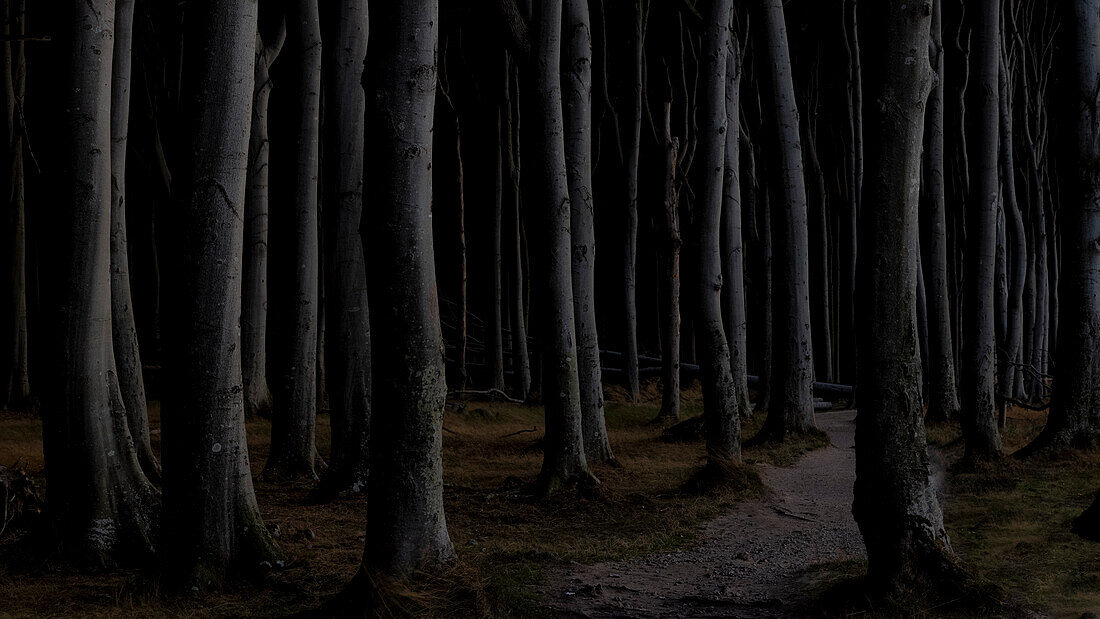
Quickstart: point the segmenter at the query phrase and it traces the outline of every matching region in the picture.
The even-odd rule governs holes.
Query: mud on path
[[[758,464],[762,478],[772,491],[764,500],[738,504],[732,512],[709,523],[694,548],[627,561],[589,565],[572,564],[552,572],[540,592],[546,605],[565,615],[592,617],[738,617],[773,618],[798,616],[798,606],[805,601],[812,566],[823,563],[865,557],[863,543],[851,513],[854,478],[854,411],[817,413],[817,425],[829,434],[833,445],[805,455],[790,469]]]

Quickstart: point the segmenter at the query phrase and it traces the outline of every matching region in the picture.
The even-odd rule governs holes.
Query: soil
[[[601,617],[735,617],[774,618],[803,616],[816,565],[865,558],[863,543],[851,513],[854,478],[854,411],[817,413],[818,426],[829,434],[832,445],[806,454],[793,467],[781,468],[759,463],[760,475],[771,490],[763,500],[743,503],[707,525],[694,548],[634,560],[590,565],[572,564],[550,572],[540,594],[548,607],[566,616]]]

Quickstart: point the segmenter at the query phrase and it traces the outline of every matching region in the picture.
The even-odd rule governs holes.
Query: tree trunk
[[[578,371],[571,269],[571,248],[570,201],[564,135],[560,65],[562,0],[546,0],[534,8],[531,21],[532,50],[523,80],[526,123],[523,142],[530,161],[525,197],[533,210],[540,214],[544,233],[541,245],[543,253],[541,281],[545,282],[539,315],[543,329],[543,399],[546,421],[544,461],[537,485],[540,493],[550,494],[561,487],[595,480],[589,471],[585,451]]]
[[[696,155],[698,168],[697,213],[697,268],[698,320],[695,333],[699,344],[707,452],[707,469],[714,475],[728,474],[731,466],[741,461],[741,438],[740,417],[745,413],[738,406],[731,367],[731,355],[723,324],[721,294],[723,285],[721,239],[727,136],[730,121],[727,117],[727,56],[730,44],[729,28],[732,0],[709,0],[700,7],[705,18],[699,71],[703,77],[699,98],[699,137]]]
[[[399,577],[434,568],[455,558],[444,517],[441,448],[446,386],[431,223],[432,185],[432,134],[437,74],[438,5],[436,0],[377,0],[370,3],[370,47],[364,84],[368,90],[367,142],[369,146],[366,181],[369,225],[363,226],[368,258],[372,334],[373,408],[371,431],[366,540],[362,569],[369,582],[372,572]]]
[[[62,124],[57,130],[56,167],[61,177],[53,184],[65,222],[57,227],[59,251],[50,257],[56,269],[44,279],[49,297],[48,357],[54,366],[42,375],[53,383],[44,390],[43,437],[47,476],[47,513],[59,545],[64,553],[102,562],[151,554],[158,524],[159,497],[141,469],[121,397],[115,366],[111,321],[110,248],[111,224],[111,75],[114,0],[93,0],[71,5],[58,40],[64,96],[60,103]]]
[[[504,375],[504,322],[503,299],[503,253],[502,248],[504,192],[503,181],[503,166],[500,142],[503,137],[503,126],[501,110],[498,105],[496,108],[490,107],[485,112],[489,117],[489,123],[494,132],[491,136],[494,142],[493,153],[496,159],[492,161],[491,170],[493,185],[491,231],[491,307],[488,344],[489,352],[491,387],[503,391],[506,386]]]
[[[736,32],[731,26],[726,57],[726,75],[725,102],[726,122],[722,219],[723,285],[726,313],[724,322],[727,336],[733,385],[734,406],[739,416],[746,417],[752,414],[747,382],[748,365],[747,344],[747,318],[744,269],[744,243],[742,235],[742,219],[740,165],[740,102],[742,67],[741,47]]]
[[[679,139],[672,137],[671,116],[671,101],[665,101],[663,117],[665,158],[664,203],[664,242],[661,249],[661,255],[663,282],[661,288],[663,310],[662,347],[662,404],[658,414],[659,419],[672,421],[680,419],[681,401],[680,377],[681,373],[681,331],[682,325],[680,304],[681,286],[680,270],[682,241],[679,218],[679,186],[678,177]]]
[[[505,89],[503,105],[501,111],[505,120],[502,145],[503,152],[502,160],[507,181],[509,224],[509,260],[508,279],[510,299],[513,384],[514,395],[524,401],[531,392],[531,373],[527,337],[527,324],[524,299],[524,270],[522,225],[520,208],[522,193],[520,184],[518,123],[519,119],[518,89],[513,87],[513,64],[510,58],[505,67],[504,84]]]
[[[949,543],[931,476],[923,422],[921,373],[915,318],[918,210],[924,105],[934,81],[926,53],[932,0],[920,0],[915,8],[905,11],[906,0],[868,3],[866,81],[874,103],[868,109],[867,171],[860,233],[859,284],[860,407],[856,432],[856,480],[853,512],[868,550],[868,581],[877,591],[888,593],[908,592],[948,564]]]
[[[1022,213],[1017,199],[1013,131],[1013,120],[1009,79],[1006,64],[1002,57],[999,82],[1000,88],[1000,177],[1004,193],[1003,208],[1005,217],[1007,262],[1006,268],[1008,296],[1004,334],[1001,355],[1002,361],[998,392],[1002,407],[1005,399],[1015,397],[1014,387],[1018,373],[1016,363],[1023,340],[1023,296],[1028,260],[1026,235]]]
[[[813,350],[810,331],[807,202],[801,157],[798,114],[794,92],[782,0],[758,0],[758,23],[761,31],[764,63],[769,67],[766,77],[768,97],[774,104],[773,128],[775,132],[774,161],[780,176],[776,183],[777,193],[771,199],[774,217],[771,223],[774,245],[773,290],[782,292],[782,298],[773,299],[773,349],[770,408],[761,437],[780,441],[790,434],[815,433],[812,390],[813,376]]]
[[[134,0],[116,0],[114,47],[112,74],[111,128],[112,196],[111,223],[111,287],[113,343],[121,397],[125,407],[129,428],[142,469],[150,481],[159,481],[160,467],[150,443],[147,404],[131,294],[126,223],[126,163],[129,123],[132,29],[134,14]]]
[[[564,0],[562,9],[564,42],[562,58],[566,71],[562,72],[561,82],[565,153],[569,188],[573,309],[575,315],[577,360],[584,447],[588,462],[614,462],[605,424],[600,355],[595,312],[595,232],[592,175],[592,35],[587,0]]]
[[[288,273],[288,294],[284,295],[286,323],[290,331],[284,338],[280,384],[272,419],[271,452],[262,474],[272,480],[289,480],[301,477],[317,479],[314,464],[317,458],[315,440],[318,305],[319,299],[318,182],[321,69],[321,48],[318,0],[295,0],[288,7],[288,37],[294,57],[296,82],[290,94],[296,96],[294,136],[294,153],[285,155],[294,161],[293,191],[280,200],[282,209],[294,229],[285,236],[295,244],[288,249],[293,257],[294,274]]]
[[[244,423],[241,354],[238,326],[241,314],[244,223],[241,217],[249,174],[249,120],[253,103],[257,3],[243,0],[216,0],[188,21],[185,94],[190,141],[186,165],[178,183],[179,206],[168,211],[173,250],[165,253],[175,272],[165,308],[166,376],[169,388],[164,399],[164,516],[162,546],[167,588],[184,593],[219,586],[236,577],[256,574],[262,561],[275,563],[280,555],[261,518],[253,489]]]
[[[241,329],[244,401],[246,418],[270,414],[273,404],[267,378],[267,354],[268,294],[269,200],[270,146],[268,127],[268,110],[272,87],[270,69],[281,51],[286,38],[286,23],[285,18],[272,41],[265,44],[262,32],[256,33],[254,89],[249,150],[249,162],[245,210],[246,221]]]
[[[925,182],[921,184],[925,189],[922,221],[924,229],[924,257],[929,325],[929,372],[927,377],[928,405],[927,417],[929,421],[941,422],[956,418],[960,410],[956,384],[949,290],[949,278],[947,256],[947,234],[944,151],[944,104],[945,82],[941,0],[934,0],[931,27],[931,56],[932,66],[937,75],[928,104],[926,119],[926,147],[924,151]]]
[[[1067,35],[1066,49],[1073,54],[1073,60],[1062,65],[1076,68],[1071,87],[1067,87],[1065,109],[1074,122],[1068,129],[1064,170],[1073,170],[1064,180],[1066,190],[1061,209],[1063,254],[1062,297],[1055,391],[1048,423],[1038,438],[1020,453],[1024,456],[1042,452],[1053,453],[1075,448],[1088,449],[1100,446],[1100,102],[1100,48],[1095,44],[1100,36],[1100,0],[1075,0],[1073,16],[1066,20]],[[1075,524],[1078,529],[1091,529],[1093,536],[1100,528],[1100,516],[1094,506]]]
[[[974,15],[971,62],[970,113],[967,118],[968,142],[970,146],[970,200],[967,206],[967,254],[965,298],[964,361],[961,382],[963,407],[967,414],[962,419],[967,459],[985,459],[999,457],[1002,451],[995,406],[996,361],[995,354],[995,313],[996,225],[999,200],[998,154],[999,136],[998,72],[1000,59],[1000,0],[981,0],[972,4]]]
[[[366,104],[362,81],[367,50],[368,18],[366,0],[343,0],[337,5],[326,5],[323,13],[327,44],[325,48],[325,171],[324,208],[325,246],[326,375],[330,401],[331,447],[328,468],[314,498],[329,498],[344,490],[358,492],[366,489],[371,389],[370,330],[365,258],[360,226],[363,208],[365,112]]]
[[[842,342],[854,339],[855,327],[856,266],[858,250],[858,221],[864,170],[862,56],[859,40],[857,0],[844,0],[844,19],[845,41],[848,58],[847,102],[849,119],[848,136],[851,143],[848,154],[848,169],[849,201],[841,224],[840,255],[838,336]],[[854,382],[857,373],[856,360],[857,346],[840,346],[837,371],[839,379]]]

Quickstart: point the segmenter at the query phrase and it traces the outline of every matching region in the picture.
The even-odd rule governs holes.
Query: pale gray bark
[[[571,247],[570,200],[566,156],[560,75],[562,0],[547,0],[534,7],[531,22],[532,52],[522,79],[525,125],[523,141],[528,160],[525,198],[533,213],[538,213],[542,231],[543,271],[538,280],[545,282],[539,316],[542,326],[543,386],[546,426],[543,463],[537,484],[540,492],[548,494],[564,486],[594,480],[589,471],[585,451],[579,383],[571,269]]]
[[[293,229],[286,237],[294,243],[288,249],[294,257],[292,273],[287,273],[288,291],[284,297],[286,322],[290,332],[283,336],[280,375],[272,421],[271,453],[263,471],[264,477],[274,480],[285,480],[301,477],[317,479],[314,463],[317,458],[315,443],[317,345],[318,341],[319,291],[318,194],[321,69],[322,54],[317,0],[294,0],[288,10],[288,41],[295,63],[294,82],[288,85],[288,93],[296,99],[294,133],[295,141],[286,143],[295,147],[293,190],[278,201]]]
[[[868,550],[868,580],[873,589],[889,594],[912,591],[914,584],[933,582],[951,567],[949,542],[932,480],[923,422],[921,372],[915,318],[918,210],[924,105],[935,79],[928,61],[928,39],[932,0],[920,0],[911,11],[904,7],[913,0],[886,0],[867,5],[867,46],[866,83],[874,104],[867,107],[867,166],[860,233],[858,326],[860,407],[856,431],[856,480],[853,512]]]
[[[970,151],[970,192],[967,210],[966,284],[964,294],[963,366],[960,382],[964,415],[962,419],[968,459],[985,459],[999,456],[1002,448],[997,422],[995,402],[996,363],[995,350],[995,289],[997,216],[1000,188],[998,171],[999,129],[1000,0],[981,0],[972,4],[974,27],[972,36],[970,101],[967,128]]]
[[[111,286],[113,343],[120,388],[130,430],[143,471],[153,481],[159,480],[160,466],[150,444],[147,403],[131,293],[126,223],[126,163],[129,122],[131,67],[131,47],[134,12],[134,0],[116,0],[114,45],[112,77],[111,133],[112,191],[111,226]]]
[[[1007,299],[1004,329],[1000,354],[1002,361],[998,389],[1000,400],[1016,397],[1014,388],[1019,371],[1016,365],[1023,339],[1023,299],[1028,257],[1026,233],[1021,209],[1017,199],[1013,131],[1013,119],[1009,78],[1007,66],[1002,56],[999,83],[1000,100],[999,107],[1000,131],[1000,179],[1003,191],[1003,209],[1005,218]]]
[[[255,37],[254,88],[249,149],[249,163],[245,210],[245,243],[242,314],[241,322],[242,338],[243,386],[246,417],[270,414],[273,404],[267,378],[268,271],[270,146],[268,124],[268,110],[272,87],[270,68],[280,53],[286,39],[286,23],[284,19],[272,41],[266,43],[258,30]]]
[[[562,34],[565,40],[562,49],[562,76],[561,80],[565,154],[569,188],[571,240],[571,267],[573,308],[576,326],[577,367],[579,383],[584,447],[589,462],[606,462],[614,460],[606,430],[601,372],[600,353],[595,314],[595,258],[596,248],[592,175],[592,35],[587,0],[563,0]]]
[[[723,261],[721,243],[726,153],[730,121],[727,117],[727,55],[730,43],[729,26],[732,0],[709,0],[700,7],[704,18],[700,59],[701,85],[698,101],[698,139],[695,164],[699,167],[696,195],[697,271],[695,283],[698,296],[697,319],[695,326],[702,383],[708,470],[715,475],[727,474],[731,465],[741,461],[741,414],[735,394],[730,351],[722,316]]]
[[[524,302],[525,276],[522,223],[520,209],[522,195],[519,160],[520,147],[519,140],[519,91],[513,84],[515,73],[513,62],[509,59],[505,64],[504,84],[505,89],[503,106],[501,112],[504,117],[504,131],[501,145],[504,174],[507,178],[509,245],[508,287],[511,330],[513,385],[514,394],[517,398],[525,400],[531,391],[531,372],[527,338],[527,316]]]
[[[814,380],[813,351],[810,328],[807,202],[803,171],[797,107],[794,92],[782,0],[758,0],[757,23],[761,35],[762,59],[769,69],[765,72],[766,96],[772,105],[774,117],[771,122],[775,137],[773,162],[777,169],[776,192],[771,201],[774,216],[771,225],[774,244],[773,265],[774,290],[781,292],[773,300],[773,340],[770,407],[762,436],[780,441],[789,434],[816,432],[813,410],[812,384]]]
[[[330,402],[331,446],[328,469],[315,495],[325,499],[343,490],[361,491],[366,489],[370,410],[370,331],[365,258],[360,226],[363,208],[365,112],[366,104],[362,81],[367,50],[368,20],[366,0],[342,0],[337,4],[325,5],[325,103],[324,244],[327,381]]]
[[[44,391],[43,425],[47,480],[47,512],[57,542],[64,553],[100,562],[152,553],[157,530],[159,497],[141,469],[128,424],[116,374],[111,322],[111,85],[115,8],[114,0],[91,0],[71,5],[63,19],[60,58],[64,97],[55,154],[60,177],[54,185],[64,223],[57,226],[56,269],[43,278],[49,301],[48,357],[55,365],[44,375],[51,383]]]
[[[403,575],[436,567],[455,558],[444,517],[441,448],[446,386],[431,224],[432,180],[432,130],[437,78],[438,0],[375,0],[370,2],[370,44],[365,81],[368,97],[366,189],[371,207],[363,228],[368,257],[372,336],[373,410],[371,424],[369,496],[363,572]],[[366,580],[356,586],[370,586]]]
[[[726,122],[722,222],[722,237],[725,319],[725,326],[730,357],[734,404],[739,416],[744,417],[752,414],[747,382],[748,363],[747,352],[747,323],[744,269],[744,242],[742,234],[742,216],[740,170],[740,95],[742,70],[740,45],[736,31],[731,25],[727,51],[725,100]]]
[[[228,581],[261,572],[261,562],[276,563],[280,554],[260,515],[253,487],[245,431],[240,329],[245,196],[249,169],[249,122],[253,101],[255,35],[258,6],[256,0],[214,0],[188,20],[184,89],[188,142],[185,165],[177,182],[178,207],[167,211],[172,249],[164,254],[173,276],[164,308],[167,392],[164,401],[164,523],[161,544],[166,590],[186,592],[223,586]]]
[[[949,287],[944,149],[944,113],[945,97],[944,47],[942,41],[942,0],[933,0],[930,50],[932,66],[938,77],[934,84],[928,103],[926,118],[926,129],[924,200],[922,222],[924,229],[924,259],[929,327],[929,371],[927,375],[928,419],[932,421],[944,421],[957,418],[960,410],[957,391],[952,330],[951,310],[948,293]]]
[[[681,288],[680,259],[682,244],[679,217],[679,182],[678,178],[679,140],[672,136],[671,115],[672,101],[665,101],[663,107],[663,138],[665,153],[664,168],[665,172],[663,209],[664,213],[663,231],[664,235],[661,251],[662,275],[663,281],[661,286],[662,304],[662,403],[658,413],[658,419],[679,420],[681,407],[681,333],[682,323],[680,303]]]

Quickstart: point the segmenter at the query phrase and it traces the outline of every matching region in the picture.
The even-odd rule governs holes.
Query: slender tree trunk
[[[700,7],[704,16],[700,70],[703,77],[699,100],[699,137],[696,163],[699,170],[697,200],[697,268],[698,320],[695,332],[699,342],[707,453],[707,468],[715,475],[728,474],[731,466],[741,461],[741,437],[740,418],[744,413],[736,399],[730,352],[722,317],[721,291],[723,286],[721,240],[727,136],[730,121],[727,117],[727,57],[730,41],[729,28],[732,0],[709,0]]]
[[[272,87],[270,69],[281,51],[286,37],[286,23],[284,18],[277,33],[269,43],[264,42],[262,33],[258,30],[256,36],[254,71],[254,88],[249,149],[249,163],[245,210],[246,224],[241,328],[244,401],[246,418],[270,414],[273,404],[267,378],[267,364],[268,284],[270,140],[268,130],[268,110]]]
[[[1015,397],[1014,387],[1018,373],[1016,363],[1023,340],[1023,298],[1028,256],[1026,235],[1021,208],[1017,199],[1011,98],[1011,91],[1006,63],[1001,59],[1000,89],[1000,176],[1004,194],[1003,206],[1005,216],[1008,265],[1008,298],[1002,356],[1002,362],[998,391],[1001,401]]]
[[[772,200],[773,213],[772,232],[775,247],[773,268],[774,290],[782,291],[782,297],[773,300],[773,350],[770,409],[761,437],[781,441],[788,435],[817,432],[814,421],[812,387],[813,380],[813,349],[810,330],[807,202],[801,157],[798,114],[794,93],[782,0],[758,0],[758,21],[765,64],[770,68],[767,77],[767,96],[774,104],[775,155],[773,159],[779,171],[779,178],[775,184],[778,191]]]
[[[324,199],[326,314],[327,339],[325,349],[331,425],[331,449],[328,468],[314,496],[327,499],[344,490],[358,491],[366,490],[371,388],[370,330],[365,258],[360,226],[363,208],[365,116],[366,103],[362,80],[367,49],[368,19],[366,0],[342,0],[338,5],[326,5],[322,14],[328,43],[325,47],[325,75],[326,97]]]
[[[927,379],[928,399],[928,421],[941,422],[956,418],[960,410],[956,385],[949,286],[944,147],[944,95],[945,91],[944,50],[942,39],[942,0],[934,0],[931,27],[931,61],[938,78],[934,83],[928,103],[926,119],[927,131],[924,166],[926,179],[922,186],[926,187],[922,221],[925,229],[924,260],[929,321],[929,371]]]
[[[742,220],[740,158],[741,146],[740,113],[741,79],[742,75],[740,43],[735,30],[731,26],[727,43],[725,101],[726,123],[722,213],[723,293],[727,313],[724,320],[728,343],[733,389],[734,407],[740,417],[750,416],[752,411],[747,384],[748,363],[747,344],[747,318],[744,267],[744,243],[742,235]]]
[[[856,266],[858,250],[858,219],[864,170],[862,55],[859,39],[857,0],[844,0],[844,20],[845,40],[848,57],[848,69],[847,100],[849,119],[848,136],[850,140],[848,170],[849,200],[841,228],[841,247],[838,331],[841,341],[849,341],[855,337],[855,326]],[[838,358],[838,375],[841,380],[855,380],[857,371],[856,362],[857,346],[841,346]]]
[[[564,135],[560,71],[562,0],[547,0],[534,7],[531,20],[532,50],[524,77],[523,99],[527,121],[524,137],[525,150],[531,160],[526,187],[528,204],[541,215],[543,234],[542,274],[539,279],[546,282],[539,314],[543,328],[543,402],[545,407],[546,425],[544,460],[537,484],[539,492],[549,494],[564,486],[594,481],[585,456],[571,274],[571,247],[570,202]]]
[[[272,420],[271,452],[262,474],[270,480],[288,480],[300,477],[317,479],[314,463],[317,458],[315,440],[317,348],[319,290],[318,187],[321,70],[321,47],[318,0],[295,0],[288,8],[288,41],[294,54],[296,83],[290,93],[297,97],[295,134],[294,153],[286,156],[294,161],[293,192],[288,192],[281,206],[293,228],[286,236],[293,244],[289,249],[294,257],[292,274],[288,273],[288,293],[284,298],[287,304],[285,315],[289,332],[285,338],[279,389]]]
[[[814,360],[815,375],[820,380],[833,382],[831,318],[830,305],[830,282],[829,239],[827,219],[827,197],[824,174],[817,153],[815,126],[808,121],[804,121],[805,134],[804,143],[805,150],[804,163],[807,172],[806,183],[808,199],[808,219],[811,309],[811,334],[815,353]]]
[[[505,119],[503,138],[500,146],[503,150],[502,162],[507,180],[509,223],[509,285],[512,337],[511,341],[512,347],[513,387],[516,397],[526,400],[531,390],[531,373],[527,337],[527,323],[524,299],[524,282],[523,239],[520,207],[522,196],[520,184],[518,123],[519,119],[518,89],[513,87],[513,62],[509,59],[505,67],[504,83],[505,89],[503,105],[501,111]]]
[[[587,0],[563,0],[563,32],[564,39],[562,63],[566,68],[561,79],[566,164],[569,186],[571,245],[571,268],[573,303],[576,326],[576,346],[584,447],[588,462],[614,462],[606,429],[601,374],[600,352],[595,315],[595,232],[592,175],[592,38]]]
[[[679,140],[672,136],[671,118],[672,102],[666,100],[663,107],[663,136],[665,152],[664,210],[664,242],[661,249],[661,256],[663,280],[661,290],[663,310],[662,347],[662,404],[657,417],[663,420],[676,420],[680,419],[681,401],[680,373],[681,369],[681,331],[682,325],[680,304],[681,286],[680,270],[682,241],[679,218],[679,187],[678,178]]]
[[[48,284],[50,314],[46,319],[49,357],[53,366],[43,374],[51,383],[44,391],[43,436],[47,476],[47,513],[61,551],[84,559],[102,562],[148,555],[153,549],[158,522],[159,497],[141,469],[121,397],[115,363],[111,323],[110,247],[111,223],[111,91],[115,4],[114,0],[93,0],[71,5],[58,38],[63,94],[55,155],[60,176],[54,184],[64,223],[58,229],[55,270],[42,279]]]
[[[431,224],[432,182],[432,132],[437,76],[438,4],[436,0],[375,0],[370,3],[370,47],[364,81],[368,94],[367,141],[369,145],[366,181],[369,225],[363,227],[368,258],[372,337],[373,409],[371,432],[366,541],[362,570],[368,578],[353,586],[366,586],[374,573],[403,577],[454,560],[455,553],[447,531],[444,513],[441,449],[446,386]]]
[[[1063,260],[1061,318],[1055,389],[1050,416],[1040,436],[1019,454],[1055,453],[1069,449],[1093,449],[1100,445],[1100,102],[1100,46],[1100,0],[1074,0],[1072,14],[1067,16],[1066,51],[1074,55],[1063,66],[1074,67],[1072,86],[1067,87],[1064,108],[1072,122],[1066,134],[1067,142],[1063,170],[1072,170],[1064,180],[1066,188],[1061,208]],[[1095,538],[1100,530],[1100,505],[1099,501],[1075,523],[1075,531]]]
[[[147,404],[131,294],[126,223],[126,161],[129,124],[132,28],[134,15],[134,0],[116,0],[114,47],[112,75],[111,127],[112,195],[111,224],[111,274],[112,330],[118,380],[130,430],[142,469],[150,480],[159,481],[160,467],[150,445]]]
[[[253,103],[253,61],[258,3],[250,0],[215,0],[188,22],[185,92],[190,141],[185,168],[178,183],[179,204],[168,213],[173,250],[165,253],[175,272],[165,307],[168,391],[164,401],[164,516],[162,556],[168,589],[184,592],[217,587],[236,577],[255,574],[263,560],[273,564],[280,556],[259,512],[252,483],[244,424],[241,354],[238,326],[241,314],[244,223],[241,217],[249,174],[249,120]]]
[[[876,103],[867,107],[867,126],[873,138],[867,141],[867,171],[860,234],[859,285],[860,405],[856,433],[856,459],[857,475],[853,512],[868,549],[868,580],[873,587],[885,593],[907,592],[949,566],[950,547],[932,480],[923,423],[921,372],[915,320],[918,209],[924,106],[934,80],[926,55],[932,0],[920,0],[915,8],[906,11],[907,0],[894,0],[867,4],[867,86]]]
[[[970,201],[967,207],[967,283],[965,289],[964,365],[961,380],[963,409],[967,412],[962,420],[968,460],[1000,457],[1002,446],[998,429],[995,402],[996,365],[995,348],[995,317],[996,221],[999,199],[998,151],[999,137],[998,73],[1000,58],[1000,0],[981,0],[972,4],[974,23],[970,72],[973,80],[967,127],[971,149],[970,164]]]
[[[500,143],[503,136],[503,126],[500,107],[490,107],[486,112],[494,132],[492,136],[494,143],[493,152],[496,158],[492,163],[491,170],[493,185],[492,219],[490,223],[492,259],[491,270],[491,321],[489,329],[489,352],[491,387],[503,391],[505,388],[503,288],[503,253],[502,248],[504,192],[503,183],[503,164]]]

